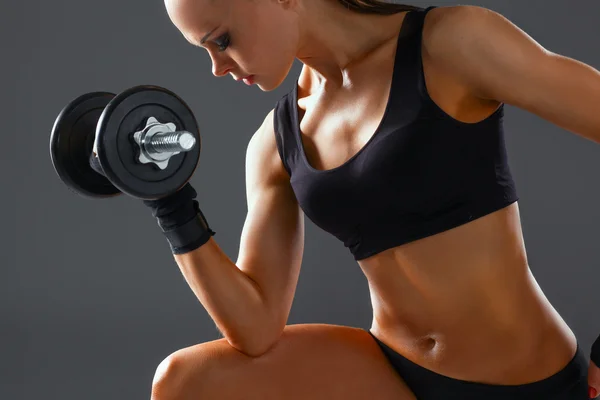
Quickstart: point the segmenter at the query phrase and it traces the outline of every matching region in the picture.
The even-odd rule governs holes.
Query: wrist
[[[156,200],[145,200],[144,204],[148,206],[152,211],[153,216],[157,219],[158,224],[170,245],[173,254],[184,254],[194,250],[205,244],[215,233],[210,228],[196,200],[197,194],[193,187],[188,183],[177,192],[167,197]]]
[[[198,207],[198,203],[194,201],[197,212],[191,219],[184,223],[180,224],[174,224],[170,223],[166,229],[159,219],[159,224],[163,233],[170,245],[172,253],[176,255],[184,254],[192,251],[206,244],[215,233],[209,226],[204,216]]]

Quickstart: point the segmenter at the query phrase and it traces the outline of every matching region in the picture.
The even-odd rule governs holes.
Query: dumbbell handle
[[[174,132],[156,133],[149,142],[145,143],[145,147],[149,154],[156,154],[178,152],[186,152],[191,150],[196,144],[196,140],[192,133],[185,131],[178,131]]]
[[[156,133],[149,142],[144,143],[146,151],[150,154],[157,154],[179,152],[186,152],[192,150],[196,143],[196,140],[192,133],[185,131],[178,131],[174,132]]]
[[[167,153],[184,152],[190,151],[196,145],[196,140],[192,133],[185,131],[177,131],[173,132],[161,132],[154,134],[148,142],[145,142],[142,138],[144,152],[149,156],[163,154]],[[91,168],[101,175],[106,176],[94,151],[89,158]]]
[[[134,133],[133,138],[139,147],[140,151],[138,158],[139,162],[144,164],[149,163],[153,163],[163,170],[167,167],[169,160],[172,156],[181,152],[189,152],[196,146],[197,140],[193,134],[186,130],[176,131],[173,123],[160,124],[154,117],[150,117],[146,123],[146,127],[140,131]]]

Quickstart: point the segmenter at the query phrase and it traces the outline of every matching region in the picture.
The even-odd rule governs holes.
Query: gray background
[[[50,129],[59,111],[68,102],[84,92],[100,90],[119,92],[138,83],[166,86],[187,101],[197,115],[203,136],[203,150],[199,169],[190,181],[198,190],[203,211],[217,233],[216,241],[235,261],[245,214],[244,155],[248,140],[277,100],[292,87],[301,66],[297,63],[283,86],[268,94],[228,79],[214,79],[207,52],[188,45],[168,20],[162,1],[13,0],[2,4],[3,78],[2,121],[8,121],[0,160],[3,180],[10,188],[2,190],[2,246],[4,262],[0,271],[0,399],[147,399],[157,363],[177,349],[219,337],[213,323],[185,283],[151,214],[139,201],[124,197],[105,201],[86,200],[71,193],[58,179],[50,163],[48,144]],[[597,292],[600,281],[598,242],[600,235],[600,146],[521,110],[507,106],[506,131],[510,162],[518,186],[524,231],[531,268],[547,296],[576,333],[586,353],[600,330]],[[289,323],[322,322],[368,328],[372,317],[366,280],[343,245],[307,221],[305,259]],[[498,10],[550,50],[600,68],[599,1],[490,0],[462,2]],[[414,2],[420,6],[453,4],[453,2]]]

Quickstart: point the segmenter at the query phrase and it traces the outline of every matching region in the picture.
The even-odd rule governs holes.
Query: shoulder
[[[283,179],[287,176],[289,180],[288,174],[283,166],[277,145],[275,127],[274,128],[275,109],[271,109],[267,114],[261,124],[249,140],[246,152],[246,173],[255,173],[259,170],[262,171],[259,175],[266,176],[270,176],[275,179],[279,178]]]
[[[274,117],[275,109],[271,109],[266,115],[261,124],[250,138],[247,148],[247,158],[259,157],[263,158],[270,152],[276,149],[276,145],[274,123]]]
[[[486,37],[492,32],[495,32],[508,22],[502,15],[492,10],[483,7],[468,5],[438,7],[430,10],[426,17],[423,29],[423,44],[427,50],[433,53],[448,51],[448,45],[454,50],[468,44],[472,44],[472,41]]]
[[[430,10],[426,17],[423,29],[422,47],[423,55],[432,66],[471,90],[480,97],[487,97],[490,93],[488,87],[491,80],[495,79],[507,65],[522,57],[524,52],[533,53],[541,48],[524,32],[499,13],[489,9],[477,6],[461,5],[462,6],[441,7]]]
[[[441,33],[452,33],[470,31],[468,30],[483,28],[488,23],[500,18],[504,18],[501,14],[493,10],[483,7],[471,5],[459,5],[455,6],[442,6],[434,8],[427,13],[424,33],[432,34]]]

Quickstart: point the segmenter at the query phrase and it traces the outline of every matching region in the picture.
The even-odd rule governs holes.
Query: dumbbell
[[[51,132],[50,143],[51,160],[57,174],[70,190],[86,198],[103,198],[116,196],[122,193],[141,199],[152,200],[167,196],[177,191],[187,183],[197,167],[201,150],[201,141],[197,121],[187,104],[178,96],[167,89],[156,86],[135,86],[117,95],[106,92],[91,92],[78,97],[63,108],[56,119]]]

